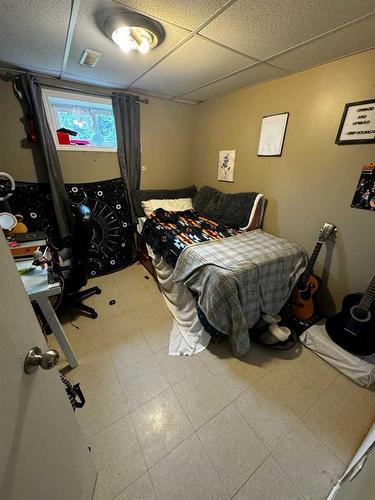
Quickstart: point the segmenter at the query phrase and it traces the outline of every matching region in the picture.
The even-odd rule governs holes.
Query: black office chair
[[[95,294],[101,294],[101,289],[96,286],[80,291],[87,283],[88,279],[88,266],[89,250],[93,232],[93,225],[91,217],[91,211],[89,207],[82,205],[76,209],[74,220],[74,226],[71,246],[61,251],[60,256],[63,261],[61,268],[61,274],[64,280],[64,299],[67,304],[95,319],[98,315],[95,309],[83,303],[83,300]]]

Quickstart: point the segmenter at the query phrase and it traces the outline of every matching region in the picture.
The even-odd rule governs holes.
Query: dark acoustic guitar
[[[337,230],[336,226],[326,222],[320,230],[318,240],[305,270],[298,280],[291,296],[290,307],[290,313],[293,318],[300,320],[306,320],[312,317],[314,313],[314,304],[313,297],[318,290],[320,285],[320,280],[317,276],[313,274],[315,263],[323,245]]]
[[[326,329],[328,334],[334,342],[351,353],[359,355],[372,355],[375,351],[375,277],[374,275],[364,294],[349,294],[344,298],[341,312],[329,318],[326,323]]]

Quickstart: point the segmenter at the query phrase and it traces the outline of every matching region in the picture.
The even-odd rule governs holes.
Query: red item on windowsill
[[[70,137],[68,133],[64,132],[57,132],[57,136],[59,144],[63,145],[67,145],[71,144]]]

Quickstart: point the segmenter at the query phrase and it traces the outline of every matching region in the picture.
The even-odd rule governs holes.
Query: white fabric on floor
[[[375,354],[370,356],[362,357],[356,356],[348,352],[333,342],[327,333],[324,324],[316,324],[309,328],[300,336],[300,340],[305,346],[313,351],[338,370],[359,385],[363,387],[369,387],[375,380]]]
[[[166,263],[162,257],[155,255],[151,248],[147,246],[148,252],[153,262],[162,294],[165,301],[174,319],[172,329],[170,336],[169,354],[177,356],[198,354],[206,348],[210,340],[210,336],[204,329],[198,317],[196,307],[196,301],[187,287],[182,283],[174,283],[173,278],[173,267]]]

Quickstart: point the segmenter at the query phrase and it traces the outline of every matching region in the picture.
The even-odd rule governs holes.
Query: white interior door
[[[375,423],[374,423],[358,450],[343,477],[337,485],[332,490],[327,500],[373,500],[375,497]]]
[[[33,374],[28,375],[23,372],[24,357],[32,347],[39,346],[43,352],[48,349],[40,328],[17,271],[3,234],[0,229],[0,500],[87,500],[92,498],[96,475],[96,471],[86,442],[70,404],[56,368],[46,371],[39,367]]]

